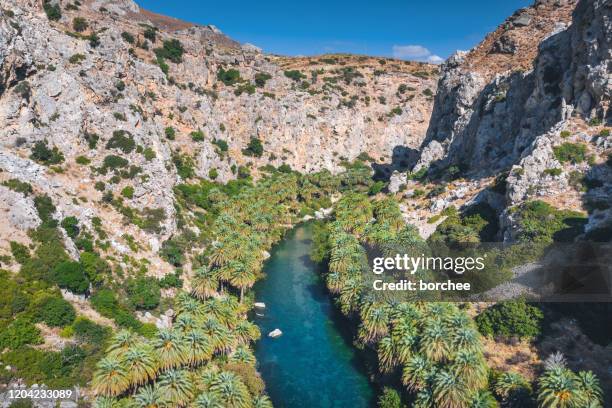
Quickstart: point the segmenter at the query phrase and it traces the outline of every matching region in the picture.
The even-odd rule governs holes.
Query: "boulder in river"
[[[265,309],[266,307],[265,303],[263,302],[255,302],[254,305],[255,308],[261,309]]]
[[[279,337],[283,334],[281,330],[277,328],[278,329],[275,329],[268,334],[268,337],[275,338]]]

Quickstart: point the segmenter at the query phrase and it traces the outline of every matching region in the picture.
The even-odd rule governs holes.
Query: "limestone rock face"
[[[81,224],[92,231],[92,220],[100,218],[108,235],[109,251],[122,256],[134,255],[126,236],[144,244],[140,254],[151,259],[153,274],[171,268],[156,256],[163,242],[178,232],[175,187],[199,177],[226,183],[246,170],[257,179],[261,167],[287,165],[301,172],[342,169],[341,164],[366,154],[381,165],[408,158],[393,156],[397,147],[415,152],[424,139],[436,90],[438,67],[434,65],[379,58],[339,55],[310,58],[288,58],[264,54],[258,47],[234,41],[213,25],[195,25],[142,10],[131,0],[86,0],[76,9],[59,2],[62,14],[60,21],[49,21],[38,1],[0,0],[0,183],[13,178],[32,184],[35,194],[48,194],[57,209],[56,219],[75,215]],[[62,154],[64,161],[53,166],[35,162],[30,156],[38,142]],[[23,226],[34,225],[28,205],[21,211],[9,206],[20,197],[11,193],[6,204],[9,219],[24,220]],[[184,52],[179,61],[158,60],[155,50],[178,41]],[[143,229],[125,214],[156,217],[159,225]],[[262,141],[263,154],[253,155],[246,149],[253,137]],[[89,25],[82,33],[74,33],[73,18],[84,18]],[[113,156],[128,161],[115,170],[103,167]],[[65,244],[74,257],[78,253],[68,237]],[[158,28],[154,36],[144,31],[151,26]]]
[[[429,168],[443,171],[450,166],[460,166],[468,177],[478,179],[495,176],[508,171],[506,198],[508,207],[529,199],[575,196],[575,201],[582,199],[570,192],[569,180],[572,172],[600,173],[597,178],[604,181],[603,191],[610,180],[604,165],[566,165],[556,160],[553,149],[565,142],[560,135],[563,129],[581,127],[580,123],[597,121],[610,122],[610,99],[612,92],[612,75],[609,68],[612,64],[612,6],[609,1],[585,0],[578,3],[571,1],[539,1],[532,7],[519,11],[471,52],[455,54],[443,65],[431,121],[414,170]],[[605,157],[606,149],[599,144],[604,142],[577,135],[569,142],[589,144],[594,157]],[[522,61],[529,55],[534,55],[531,67]],[[556,199],[558,205],[566,204],[570,200]],[[530,50],[526,41],[530,36],[533,44]],[[513,57],[517,61],[513,67],[508,63]]]

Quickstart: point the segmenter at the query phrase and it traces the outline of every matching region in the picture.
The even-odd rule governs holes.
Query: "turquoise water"
[[[261,373],[266,383],[266,389],[275,407],[321,407],[356,408],[373,406],[374,391],[357,358],[349,339],[345,339],[339,329],[336,311],[314,265],[309,261],[311,227],[307,224],[295,228],[273,249],[264,269],[266,277],[255,285],[256,301],[265,302],[266,310],[255,310],[260,316],[254,315],[254,321],[261,327],[262,338],[256,345],[255,351]],[[283,331],[283,335],[275,339],[269,338],[268,333],[277,328]]]

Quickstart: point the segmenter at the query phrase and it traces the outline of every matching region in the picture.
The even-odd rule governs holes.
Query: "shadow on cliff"
[[[391,174],[395,171],[405,172],[413,167],[418,159],[420,154],[418,150],[403,146],[398,146],[393,147],[392,155],[390,163],[372,163],[371,167],[374,171],[374,179],[378,181],[389,181]]]

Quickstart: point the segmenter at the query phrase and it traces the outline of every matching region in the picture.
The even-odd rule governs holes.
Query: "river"
[[[303,224],[290,231],[282,241],[274,247],[264,269],[266,276],[255,285],[256,301],[266,303],[265,310],[257,310],[254,319],[261,329],[262,339],[256,343],[255,352],[261,373],[266,383],[266,389],[275,407],[344,408],[356,408],[374,406],[374,391],[350,342],[350,337],[341,331],[343,322],[334,306],[315,265],[309,259],[312,229],[311,224]],[[283,332],[282,336],[275,339],[268,337],[268,333],[277,328]]]

